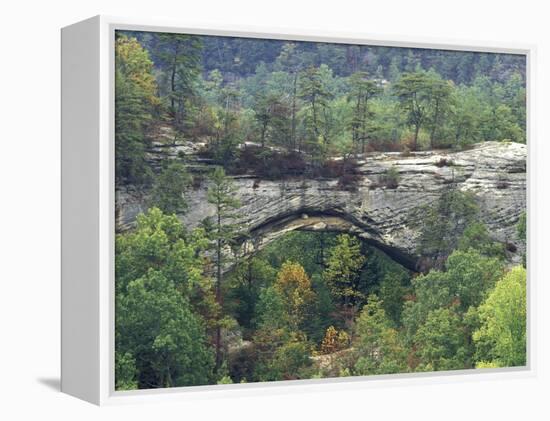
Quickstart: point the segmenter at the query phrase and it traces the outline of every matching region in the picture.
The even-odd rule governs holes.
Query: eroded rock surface
[[[257,250],[286,232],[297,229],[353,232],[379,247],[409,268],[414,268],[417,258],[419,231],[415,220],[422,217],[422,206],[436,201],[444,191],[452,186],[464,191],[473,191],[481,210],[480,216],[495,240],[515,244],[517,251],[510,253],[509,260],[518,262],[523,250],[517,239],[515,226],[526,205],[526,146],[515,143],[486,142],[462,152],[419,152],[405,158],[398,153],[383,153],[371,154],[359,162],[360,180],[353,192],[338,185],[338,179],[299,179],[270,181],[248,176],[234,178],[242,205],[240,209],[241,220],[252,233],[248,246]],[[117,229],[122,230],[131,228],[137,214],[147,208],[147,195],[129,186],[117,189]],[[180,218],[190,227],[196,226],[201,220],[214,213],[214,208],[206,200],[207,183],[185,192],[190,210]],[[397,188],[388,188],[381,180],[391,167],[400,175]],[[171,149],[166,156],[178,156]]]

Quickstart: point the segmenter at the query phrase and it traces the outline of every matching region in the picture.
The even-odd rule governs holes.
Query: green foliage
[[[463,250],[474,249],[483,255],[490,257],[494,257],[505,258],[505,248],[503,244],[496,242],[492,240],[485,225],[479,222],[475,222],[466,227],[458,244],[458,249]]]
[[[280,94],[271,94],[265,95],[259,95],[254,108],[255,112],[255,118],[257,122],[260,136],[259,137],[262,149],[268,140],[271,144],[275,145],[290,146],[287,144],[291,133],[290,109]]]
[[[330,233],[322,232],[315,233],[309,232],[294,231],[287,234],[276,241],[268,245],[262,252],[262,256],[275,268],[280,268],[285,261],[299,261],[309,275],[319,274],[325,269],[325,261],[330,249],[336,242],[336,237]]]
[[[159,208],[165,213],[169,214],[176,213],[180,213],[186,211],[188,207],[184,194],[185,190],[191,185],[191,177],[183,164],[176,162],[171,162],[164,166],[161,172],[156,178],[152,193],[152,203]]]
[[[454,188],[450,188],[444,192],[436,202],[429,206],[423,206],[419,208],[419,223],[421,230],[418,253],[431,259],[434,265],[438,266],[438,261],[444,260],[457,246],[466,228],[472,224],[479,212],[479,208],[475,200],[475,196],[470,192],[464,192]]]
[[[210,185],[207,194],[207,199],[214,207],[215,211],[213,219],[213,223],[209,224],[213,228],[209,233],[210,238],[215,242],[216,283],[215,288],[216,302],[221,307],[223,303],[223,267],[225,263],[224,249],[233,245],[239,233],[240,227],[235,221],[238,216],[234,211],[240,206],[240,202],[235,197],[235,188],[231,180],[225,174],[223,168],[217,167],[210,177]],[[225,320],[221,315],[217,320],[216,333],[216,371],[220,369],[222,361],[222,347],[221,330]]]
[[[332,294],[346,306],[355,304],[364,298],[358,287],[360,279],[360,270],[362,269],[365,259],[361,252],[360,243],[356,238],[346,234],[343,234],[337,237],[337,244],[330,250],[329,255],[326,261],[327,267],[324,273],[324,277],[331,289]]]
[[[203,260],[199,253],[206,248],[208,242],[202,230],[198,229],[191,233],[186,233],[180,221],[174,216],[163,215],[159,208],[152,208],[147,213],[138,216],[136,230],[116,236],[116,242],[116,354],[117,390],[148,387],[164,387],[176,385],[202,384],[209,381],[210,354],[205,339],[204,323],[199,313],[207,320],[216,312],[212,297],[211,281],[203,277]],[[189,368],[191,363],[202,364],[196,370]],[[187,344],[188,338],[194,338],[195,343]]]
[[[197,102],[196,89],[196,81],[200,74],[202,42],[200,37],[185,34],[167,33],[158,33],[157,55],[165,70],[161,75],[161,87],[165,93],[169,108],[169,112],[176,127],[184,130],[191,122],[191,117]]]
[[[220,380],[217,381],[217,384],[221,385],[222,384],[232,384],[233,382],[231,378],[231,377],[226,375],[226,376],[221,377]]]
[[[147,52],[154,63],[154,79],[151,65],[145,72],[157,88],[151,89],[150,83],[139,83],[147,89],[147,95],[127,101],[126,94],[137,90],[121,82],[117,97],[120,103],[121,122],[125,110],[144,117],[124,125],[132,141],[124,150],[124,165],[137,167],[124,170],[144,179],[127,178],[132,184],[151,178],[151,173],[143,170],[143,135],[150,111],[145,98],[160,95],[154,102],[164,106],[154,112],[154,120],[171,121],[184,138],[207,141],[206,154],[227,170],[231,170],[239,158],[240,144],[247,142],[305,152],[311,165],[316,168],[332,155],[345,151],[400,150],[404,143],[409,149],[441,147],[463,147],[475,142],[488,140],[525,142],[525,62],[519,57],[493,54],[402,49],[230,38],[212,38],[183,34],[129,33],[119,32],[118,39],[132,37],[137,47]],[[138,79],[126,78],[129,84]],[[267,159],[263,166],[271,167]]]
[[[273,267],[264,259],[257,257],[251,257],[235,268],[230,275],[228,297],[234,306],[232,310],[240,326],[247,329],[256,327],[255,318],[256,312],[256,308],[260,299],[260,295],[264,288],[272,285],[277,275],[277,270]]]
[[[503,273],[503,263],[498,258],[488,258],[481,255],[473,249],[465,251],[456,251],[450,255],[446,263],[447,274],[449,277],[452,288],[451,290],[459,300],[461,309],[465,311],[471,306],[478,306],[484,297],[486,292],[492,288],[497,280]]]
[[[400,175],[398,170],[394,167],[389,167],[379,178],[379,183],[384,186],[388,189],[395,189],[399,186]]]
[[[292,232],[240,262],[232,258],[231,249],[244,244],[235,185],[226,174],[255,176],[255,189],[265,180],[303,177],[337,179],[340,189],[357,189],[357,153],[445,148],[462,148],[481,141],[526,141],[525,59],[513,55],[202,36],[119,31],[115,48],[115,117],[116,183],[136,186],[151,198],[150,211],[137,217],[137,226],[116,236],[116,328],[115,381],[117,390],[171,386],[392,373],[525,364],[525,269],[504,272],[505,247],[495,241],[480,220],[475,195],[449,187],[440,200],[410,212],[420,229],[420,274],[410,281],[410,274],[379,251],[346,234]],[[192,178],[186,173],[184,151],[169,164],[151,166],[149,155],[157,154],[157,146],[174,147],[177,141],[202,142],[201,157],[220,166],[208,178],[208,200],[212,213],[202,221],[202,228],[188,232],[174,214],[187,212],[185,193]],[[372,187],[398,188],[398,170],[392,167]],[[518,239],[522,248],[526,240],[526,214],[518,221]],[[175,134],[172,146],[164,133]]]
[[[473,339],[476,345],[476,357],[479,362],[486,362],[499,367],[522,366],[526,364],[526,272],[525,268],[519,266],[514,268],[498,281],[494,289],[478,309],[481,326],[473,335]]]
[[[380,285],[378,294],[381,300],[383,309],[389,318],[397,325],[399,325],[405,297],[410,289],[407,285],[408,279],[405,273],[392,271],[385,275]]]
[[[527,233],[527,214],[524,210],[520,216],[517,226],[517,234],[519,239],[524,242],[526,241]]]
[[[441,138],[445,136],[444,130],[446,122],[451,115],[452,100],[453,100],[452,94],[454,88],[453,83],[442,79],[440,75],[433,71],[428,73],[429,79],[429,90],[430,102],[428,110],[428,120],[427,124],[430,132],[430,148],[434,148],[438,144],[444,143]]]
[[[503,264],[499,259],[486,257],[471,248],[466,251],[455,251],[449,257],[445,265],[445,271],[433,270],[424,275],[419,276],[413,279],[412,283],[414,290],[414,300],[406,301],[403,312],[403,322],[408,340],[411,344],[414,340],[413,337],[421,326],[425,323],[430,313],[441,308],[455,307],[455,312],[464,313],[471,307],[475,307],[479,305],[496,282],[503,272]]]
[[[193,314],[190,303],[162,273],[150,268],[145,275],[129,283],[124,294],[118,296],[116,302],[116,349],[126,361],[124,371],[128,370],[127,353],[131,352],[135,357],[135,364],[138,371],[138,387],[152,388],[206,384],[210,382],[213,363],[213,355],[207,344],[205,331],[199,317]],[[127,378],[122,377],[122,387],[128,387]]]
[[[138,388],[138,383],[136,379],[137,371],[135,360],[131,352],[123,353],[120,351],[115,353],[115,390],[133,390]]]
[[[199,253],[207,247],[208,243],[203,229],[197,229],[190,233],[186,233],[181,223],[176,216],[163,214],[158,208],[152,208],[145,214],[138,215],[136,229],[116,236],[116,257],[115,268],[117,292],[125,292],[127,285],[132,281],[143,277],[151,270],[161,271],[182,292],[186,295],[190,295],[195,287],[208,291],[210,283],[202,276],[203,260]]]
[[[287,341],[277,347],[269,360],[264,362],[260,361],[256,369],[257,381],[264,381],[290,380],[309,377],[309,374],[304,375],[311,365],[310,355],[311,351],[309,344],[298,337],[292,337]]]
[[[431,86],[429,76],[423,72],[417,73],[404,73],[393,87],[395,94],[399,101],[401,109],[406,113],[407,119],[407,123],[414,128],[414,135],[411,146],[413,150],[417,150],[417,143],[420,130],[426,123],[429,117],[429,108],[432,100],[431,93]]]
[[[329,100],[332,96],[326,85],[326,79],[323,77],[322,68],[311,66],[303,71],[300,75],[299,82],[299,90],[298,97],[304,101],[306,105],[304,115],[304,125],[307,135],[306,144],[315,159],[324,159],[330,142],[329,131],[330,133],[329,108]]]
[[[369,107],[371,99],[382,92],[381,88],[374,80],[368,80],[366,72],[356,72],[350,76],[349,80],[350,88],[350,92],[348,95],[348,101],[354,103],[352,115],[350,124],[352,132],[352,138],[355,146],[355,150],[364,154],[366,144],[377,127],[371,120],[374,116],[373,110]]]
[[[415,334],[414,341],[416,345],[416,354],[419,359],[416,371],[430,371],[464,369],[469,367],[471,363],[470,359],[472,351],[469,349],[468,334],[462,322],[460,315],[453,306],[448,308],[441,308],[431,311],[424,322]]]
[[[124,181],[129,183],[144,184],[150,182],[153,173],[145,159],[145,151],[147,144],[145,133],[153,115],[154,109],[158,102],[156,95],[156,83],[153,73],[153,63],[150,59],[148,53],[135,38],[129,38],[123,35],[118,35],[115,44],[115,162],[117,183]]]
[[[379,299],[374,295],[369,295],[367,304],[363,308],[356,324],[356,338],[354,342],[357,356],[357,361],[354,367],[354,372],[359,375],[381,374],[402,373],[407,371],[406,358],[407,351],[392,323],[386,314]]]

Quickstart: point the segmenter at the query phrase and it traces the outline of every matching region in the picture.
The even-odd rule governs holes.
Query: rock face
[[[351,191],[339,185],[337,179],[302,179],[271,181],[248,177],[238,177],[234,179],[242,205],[240,209],[241,221],[250,229],[251,239],[246,245],[249,251],[259,249],[290,230],[328,230],[354,233],[381,249],[403,265],[414,270],[418,259],[416,253],[420,233],[414,221],[422,217],[422,206],[432,204],[451,186],[474,193],[481,211],[480,217],[495,240],[514,244],[518,250],[509,253],[509,260],[519,262],[523,246],[517,242],[515,226],[521,213],[526,209],[526,146],[515,143],[486,142],[462,152],[445,152],[435,151],[414,153],[407,157],[394,153],[371,154],[359,163],[360,178],[356,188]],[[146,209],[147,195],[129,187],[117,189],[117,228],[121,230],[131,228],[137,214]],[[213,214],[214,210],[206,201],[207,184],[203,183],[200,187],[185,192],[190,211],[180,218],[190,227],[196,226],[203,218]],[[397,188],[382,180],[390,168],[398,174]]]

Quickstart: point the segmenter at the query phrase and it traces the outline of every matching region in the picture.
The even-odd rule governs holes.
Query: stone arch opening
[[[247,239],[243,240],[241,247],[242,255],[252,255],[260,251],[269,244],[292,231],[301,231],[347,233],[357,236],[368,244],[382,251],[392,259],[407,269],[417,272],[417,257],[410,254],[388,243],[372,228],[367,223],[358,220],[351,215],[336,209],[323,210],[303,208],[299,210],[277,215],[264,221],[260,224],[251,228]]]

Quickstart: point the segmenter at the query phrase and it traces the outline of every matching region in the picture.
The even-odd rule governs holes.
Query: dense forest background
[[[116,235],[116,386],[118,390],[194,385],[525,365],[526,265],[510,268],[504,245],[494,241],[480,219],[474,195],[452,189],[426,210],[418,253],[432,263],[420,273],[409,272],[380,251],[347,234],[291,232],[256,255],[234,260],[226,252],[248,233],[238,222],[240,202],[235,197],[231,175],[247,174],[272,179],[291,177],[337,177],[342,185],[353,189],[355,160],[374,151],[394,151],[406,156],[416,151],[443,148],[461,149],[482,141],[525,142],[525,57],[514,55],[248,39],[140,32],[118,32],[116,39],[116,183],[148,192],[150,210],[138,216],[136,228]],[[185,227],[177,216],[188,211],[185,190],[205,181],[209,186],[206,199],[216,211],[195,228]],[[173,147],[194,144],[201,162],[216,170],[200,173],[183,148],[174,159],[151,160],[152,147]],[[526,218],[524,213],[517,226],[518,241],[525,242]],[[387,174],[388,186],[396,182],[394,174]]]

